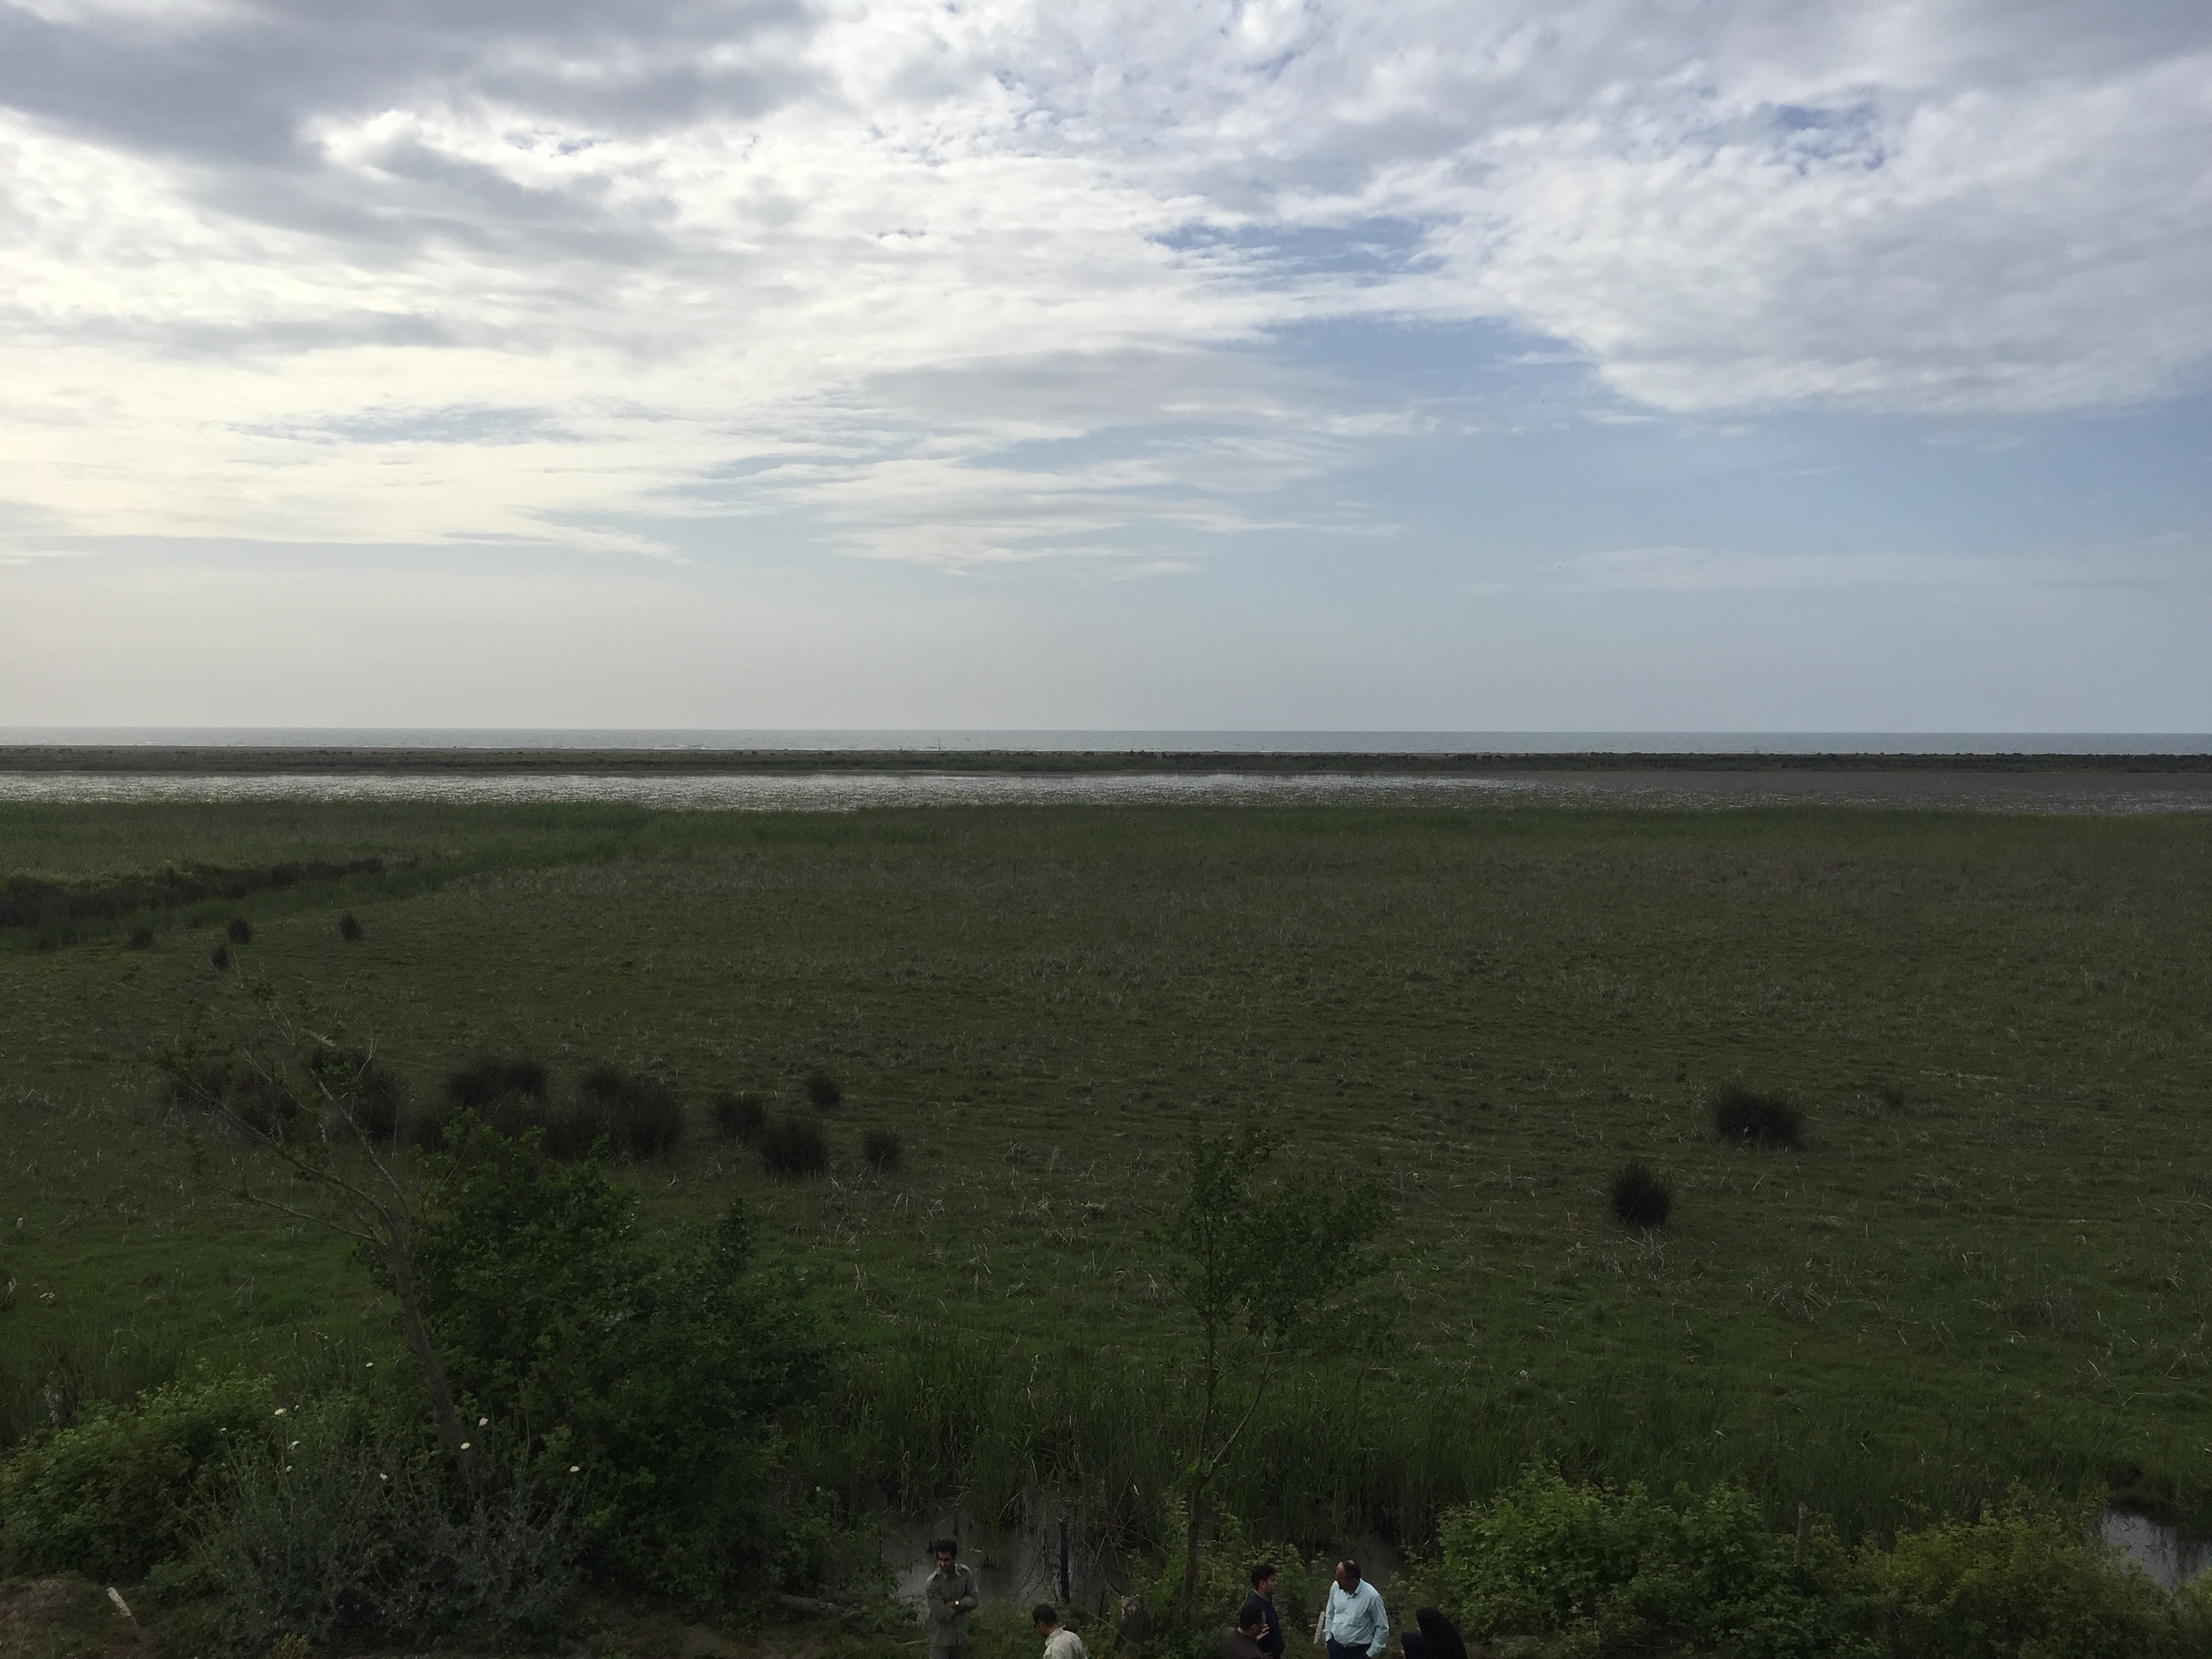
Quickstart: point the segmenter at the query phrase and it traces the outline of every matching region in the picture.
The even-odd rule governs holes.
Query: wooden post
[[[1801,1501],[1798,1506],[1795,1540],[1796,1565],[1802,1568],[1808,1555],[1812,1528],[1813,1512],[1808,1504]]]

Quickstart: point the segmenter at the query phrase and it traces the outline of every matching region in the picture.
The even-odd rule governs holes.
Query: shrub
[[[233,918],[228,925],[227,934],[230,943],[241,945],[250,943],[252,938],[253,930],[249,921],[241,916]]]
[[[841,1105],[844,1091],[837,1079],[823,1068],[817,1067],[811,1072],[805,1079],[805,1091],[809,1100],[817,1109],[830,1109]]]
[[[902,1142],[901,1135],[896,1129],[877,1128],[869,1130],[864,1137],[864,1154],[868,1165],[879,1174],[889,1174],[899,1168],[902,1156]]]
[[[1804,1129],[1802,1111],[1782,1096],[1760,1094],[1734,1082],[1717,1091],[1711,1107],[1714,1126],[1720,1138],[1732,1144],[1771,1148],[1796,1147]]]
[[[826,1139],[818,1122],[787,1114],[765,1125],[757,1146],[764,1172],[774,1178],[800,1179],[820,1176],[826,1171],[829,1160]]]
[[[717,1139],[724,1143],[735,1142],[749,1146],[757,1144],[766,1121],[765,1106],[759,1097],[750,1092],[717,1094],[710,1102],[709,1110]]]
[[[1807,1563],[1796,1563],[1791,1541],[1769,1530],[1746,1491],[1718,1486],[1700,1498],[1679,1488],[1671,1504],[1655,1499],[1640,1485],[1621,1489],[1567,1483],[1553,1466],[1538,1466],[1492,1501],[1443,1517],[1434,1575],[1440,1604],[1472,1639],[1565,1635],[1600,1652],[1666,1652],[1680,1648],[1731,1659],[1814,1659],[1875,1653],[1858,1603],[1842,1592],[1849,1559],[1825,1527]]]
[[[2005,1504],[1972,1521],[1951,1520],[1898,1535],[1890,1553],[1868,1552],[1864,1560],[1904,1651],[1923,1659],[2014,1659],[2014,1656],[2064,1656],[2064,1659],[2138,1659],[2179,1650],[2171,1605],[2146,1575],[2107,1548],[2086,1542],[2091,1517],[2039,1511],[2018,1492]]]
[[[361,922],[352,912],[347,911],[341,915],[338,925],[340,935],[343,940],[349,943],[361,941],[364,936],[364,930]]]
[[[137,1583],[157,1561],[179,1554],[186,1545],[190,1509],[231,1441],[258,1433],[272,1420],[273,1393],[267,1380],[200,1377],[158,1389],[127,1404],[89,1407],[74,1426],[35,1435],[0,1465],[0,1576],[75,1572],[110,1583]]]
[[[454,1107],[481,1110],[505,1097],[518,1096],[535,1100],[544,1100],[549,1091],[549,1074],[543,1063],[527,1055],[483,1056],[448,1074],[445,1086],[446,1096]]]
[[[590,1486],[582,1538],[586,1565],[601,1581],[696,1604],[717,1600],[732,1582],[758,1586],[756,1537],[765,1527],[777,1443],[772,1417],[812,1384],[821,1362],[809,1314],[793,1293],[750,1271],[751,1230],[734,1206],[716,1227],[685,1235],[665,1255],[640,1238],[634,1193],[615,1186],[593,1159],[564,1167],[478,1126],[426,1191],[415,1238],[415,1267],[424,1311],[456,1391],[533,1452],[538,1474],[553,1485],[580,1464]]]
[[[441,1455],[428,1451],[409,1425],[371,1420],[356,1401],[342,1397],[299,1424],[296,1440],[244,1446],[223,1465],[220,1493],[198,1535],[191,1576],[216,1595],[220,1625],[233,1652],[268,1652],[281,1637],[314,1644],[385,1642],[417,1649],[464,1636],[489,1637],[550,1627],[574,1586],[573,1480],[552,1486],[511,1474],[495,1458],[479,1457],[473,1490],[464,1492]]]
[[[1608,1188],[1611,1204],[1617,1218],[1625,1224],[1648,1231],[1663,1226],[1669,1217],[1674,1197],[1673,1188],[1640,1161],[1630,1161],[1613,1177]]]
[[[211,966],[217,970],[226,970],[230,967],[231,957],[228,945],[219,943],[210,953],[209,960]]]
[[[588,1069],[581,1081],[582,1099],[599,1114],[612,1146],[633,1158],[656,1157],[672,1151],[681,1139],[683,1129],[682,1109],[669,1087],[659,1079],[642,1074],[626,1073],[613,1066],[599,1065]]]
[[[135,950],[150,950],[155,943],[155,935],[150,927],[142,925],[132,928],[129,937],[129,948]]]

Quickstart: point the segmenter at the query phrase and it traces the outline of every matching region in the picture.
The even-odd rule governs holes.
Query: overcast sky
[[[1738,730],[2212,730],[2212,21],[2203,0],[1732,3],[1728,0],[1090,0],[1082,5],[896,0],[0,0],[0,725],[103,724]]]

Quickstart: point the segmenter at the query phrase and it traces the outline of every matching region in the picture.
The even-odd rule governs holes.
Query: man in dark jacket
[[[1261,1563],[1250,1569],[1249,1580],[1253,1598],[1261,1603],[1264,1612],[1265,1631],[1258,1638],[1258,1644],[1267,1659],[1284,1659],[1285,1644],[1274,1599],[1279,1569],[1272,1563]]]
[[[1224,1632],[1219,1646],[1220,1659],[1267,1659],[1258,1639],[1266,1628],[1265,1603],[1256,1595],[1248,1599],[1239,1612],[1235,1626]]]
[[[926,1620],[932,1659],[965,1659],[968,1640],[968,1613],[981,1605],[974,1570],[957,1563],[957,1543],[950,1538],[938,1540],[931,1546],[937,1564],[926,1588]]]

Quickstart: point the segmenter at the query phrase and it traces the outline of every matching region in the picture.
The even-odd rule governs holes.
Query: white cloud
[[[653,518],[798,507],[865,552],[955,566],[1051,553],[1183,560],[1209,538],[1273,524],[1267,494],[1335,465],[1352,438],[1412,423],[1242,350],[1277,328],[1330,318],[1494,319],[1549,338],[1636,404],[1673,410],[1817,406],[1966,413],[2112,406],[2201,384],[2212,349],[2212,23],[2185,9],[2108,15],[2068,4],[1492,3],[929,5],[915,0],[604,9],[548,4],[519,23],[474,26],[466,9],[41,4],[1,5],[0,183],[0,431],[9,495],[48,530],[345,542],[487,538],[653,552]],[[1011,465],[1007,444],[1169,424],[1133,460]],[[514,411],[495,434],[469,429],[469,410]],[[176,73],[176,37],[210,73]]]

